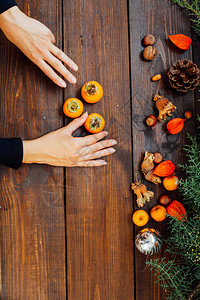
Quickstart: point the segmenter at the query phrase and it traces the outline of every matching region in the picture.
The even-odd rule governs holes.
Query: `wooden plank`
[[[1,166],[0,175],[0,190],[1,242],[1,299],[36,299],[66,299],[65,260],[65,230],[64,207],[63,169],[46,166],[32,165],[28,166],[24,165],[16,171]],[[54,85],[46,76],[15,47],[11,45],[1,33],[0,57],[1,70],[0,75],[1,88],[0,93],[1,102],[0,107],[1,114],[0,127],[0,137],[20,136],[26,139],[34,138],[62,126],[63,121],[60,115],[60,108],[62,104],[62,90]],[[58,46],[62,46],[62,36],[61,1],[18,1],[19,6],[23,11],[40,20],[52,30],[56,37]]]
[[[193,110],[195,109],[193,92],[183,95],[171,89],[167,80],[166,73],[169,68],[176,60],[186,58],[192,59],[192,53],[191,49],[186,52],[180,51],[167,40],[169,35],[179,33],[183,33],[190,36],[191,34],[188,17],[183,10],[179,10],[171,1],[151,1],[147,0],[139,1],[129,0],[130,36],[131,64],[132,107],[133,154],[134,176],[134,180],[142,179],[149,189],[155,192],[155,197],[151,202],[145,205],[144,209],[149,212],[152,206],[158,204],[158,196],[164,192],[164,188],[160,186],[158,187],[144,180],[140,170],[140,166],[146,149],[151,152],[161,152],[165,159],[171,159],[176,165],[184,162],[185,157],[182,148],[186,142],[185,131],[194,132],[194,118],[188,121],[180,135],[174,136],[167,135],[165,127],[160,123],[153,128],[146,128],[144,120],[150,114],[155,114],[153,107],[152,97],[159,91],[171,100],[177,107],[177,111],[172,115],[182,117],[185,110]],[[135,264],[136,300],[165,299],[165,294],[158,285],[154,283],[153,273],[145,269],[145,262],[147,258],[136,249],[135,252]],[[156,40],[156,46],[159,53],[153,62],[145,62],[142,58],[141,53],[143,49],[141,41],[144,36],[149,33],[155,34]],[[164,237],[166,235],[166,221],[159,224],[152,220],[146,225],[160,230]],[[152,76],[160,72],[163,76],[163,80],[154,83],[150,80]],[[164,248],[153,257],[165,257]],[[178,192],[169,193],[174,200],[179,198]],[[180,170],[177,167],[177,175],[181,176]],[[135,227],[135,233],[137,233],[139,229]],[[135,203],[135,209],[137,208]]]
[[[107,299],[111,300],[120,299],[126,300],[134,299],[133,242],[133,228],[131,218],[132,210],[132,194],[130,190],[130,184],[132,176],[131,159],[131,130],[130,107],[129,67],[128,36],[127,5],[126,0],[118,1],[95,1],[89,0],[75,1],[64,1],[64,50],[79,66],[78,84],[66,90],[65,97],[80,97],[80,88],[87,80],[95,80],[101,83],[104,89],[104,96],[101,101],[93,105],[85,105],[85,109],[90,113],[97,112],[103,115],[106,121],[106,129],[110,132],[109,136],[118,140],[117,151],[112,157],[107,158],[108,165],[104,167],[87,169],[79,168],[67,169],[66,176],[66,214],[67,246],[67,276],[68,300],[83,299]],[[84,130],[80,129],[76,135],[85,134]]]

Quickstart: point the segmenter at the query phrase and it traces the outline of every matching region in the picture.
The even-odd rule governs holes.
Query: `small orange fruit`
[[[71,118],[76,118],[80,116],[82,114],[83,110],[83,104],[79,99],[75,98],[70,98],[66,100],[63,106],[63,111],[65,115]]]
[[[164,177],[163,184],[165,188],[166,189],[170,191],[176,190],[178,187],[178,183],[179,181],[177,176],[173,175],[169,176],[165,178]]]
[[[149,218],[149,216],[147,212],[143,210],[140,209],[140,210],[135,211],[132,217],[132,219],[135,225],[139,226],[143,226],[148,222]]]
[[[105,125],[105,121],[103,117],[99,114],[95,113],[93,113],[89,115],[84,124],[86,130],[91,133],[98,133],[102,131]]]
[[[81,89],[81,94],[84,100],[89,103],[95,103],[99,101],[103,96],[103,89],[101,85],[98,82],[94,81],[90,81],[86,83],[85,83]]]
[[[159,222],[163,221],[166,217],[166,211],[165,207],[164,207],[160,205],[156,205],[158,206],[153,207],[150,212],[151,217],[156,221]]]

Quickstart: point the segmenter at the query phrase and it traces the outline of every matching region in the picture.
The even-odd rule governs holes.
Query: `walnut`
[[[156,106],[159,111],[159,113],[158,120],[163,121],[161,120],[166,120],[167,116],[167,115],[171,116],[171,112],[175,110],[176,108],[168,99],[163,97],[163,96],[156,94],[154,98],[155,103],[156,101]]]
[[[133,190],[137,197],[137,199],[136,199],[138,207],[143,207],[145,203],[150,201],[154,196],[154,193],[152,191],[148,191],[145,185],[140,183],[142,182],[140,181],[133,183],[131,183],[131,189]]]

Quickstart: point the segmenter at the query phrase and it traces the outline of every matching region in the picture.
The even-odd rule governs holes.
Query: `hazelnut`
[[[150,127],[151,127],[155,126],[157,122],[157,118],[153,115],[149,115],[146,120],[146,124]]]
[[[154,156],[154,162],[155,164],[159,164],[161,161],[162,163],[163,157],[164,156],[160,155],[162,154],[157,152],[153,154]]]
[[[143,40],[143,42],[145,46],[152,45],[155,43],[155,37],[153,35],[149,34],[145,36]]]
[[[171,198],[167,195],[163,195],[159,197],[159,201],[161,205],[166,206],[168,206],[171,202]]]
[[[143,51],[143,55],[144,59],[148,60],[152,60],[156,57],[157,53],[157,49],[153,46],[147,46]]]
[[[184,114],[184,115],[186,119],[190,119],[192,116],[192,112],[190,111],[186,111]]]

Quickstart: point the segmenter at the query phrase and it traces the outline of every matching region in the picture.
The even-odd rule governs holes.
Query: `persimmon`
[[[103,96],[103,89],[101,85],[98,82],[94,81],[88,81],[90,82],[86,82],[81,89],[81,93],[82,97],[86,102],[91,103],[95,103],[99,101]]]
[[[135,211],[132,217],[132,219],[135,225],[139,226],[143,226],[148,222],[149,218],[149,216],[147,212],[141,209],[136,211]]]
[[[93,113],[89,115],[84,124],[86,130],[91,133],[97,133],[101,132],[104,128],[105,124],[105,120],[104,119],[101,115],[96,113]]]
[[[151,217],[156,221],[159,222],[163,221],[166,217],[166,210],[164,206],[158,205],[154,207],[153,207],[150,212]]]
[[[176,190],[178,187],[178,183],[179,181],[177,176],[173,175],[170,176],[166,177],[165,177],[163,181],[163,184],[165,188],[166,189],[170,191]]]
[[[80,99],[74,98],[70,98],[66,100],[63,106],[63,111],[65,115],[71,118],[76,118],[80,116],[82,114],[83,110],[83,104]]]

